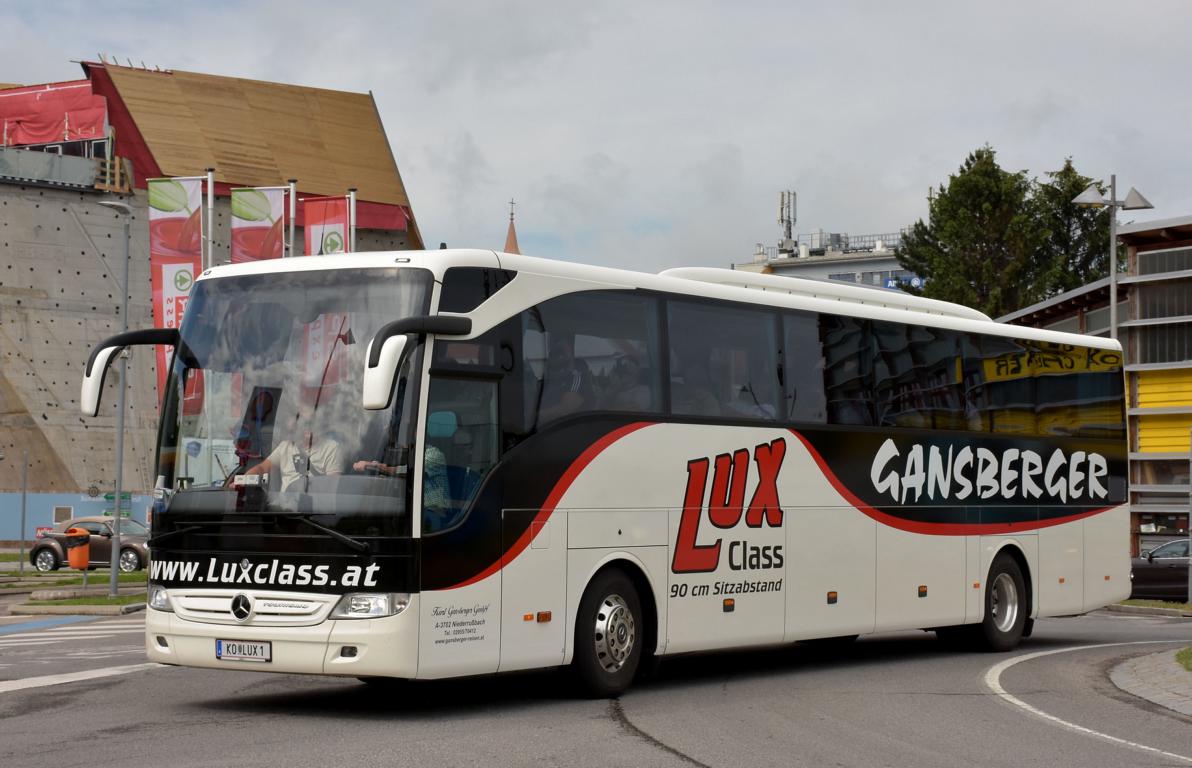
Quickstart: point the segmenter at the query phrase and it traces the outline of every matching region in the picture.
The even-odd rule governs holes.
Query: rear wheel
[[[1027,601],[1024,578],[1017,562],[1010,556],[1002,554],[996,557],[990,569],[985,596],[985,612],[977,637],[980,646],[989,651],[1007,651],[1017,646],[1023,636],[1027,618]]]
[[[60,566],[59,559],[51,549],[47,548],[43,548],[34,555],[34,565],[37,571],[42,572],[49,572],[57,570]]]
[[[641,660],[644,628],[640,599],[631,580],[620,570],[607,570],[598,575],[589,586],[581,601],[577,620],[573,666],[585,689],[594,697],[615,697],[628,688],[635,675]]]

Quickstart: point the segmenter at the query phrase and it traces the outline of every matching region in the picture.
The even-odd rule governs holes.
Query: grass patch
[[[20,556],[18,552],[0,552],[0,562],[17,562],[20,560]]]
[[[68,586],[81,586],[83,582],[82,574],[72,575],[68,570],[61,575],[42,575],[35,572],[26,571],[26,580],[37,584],[30,585],[0,584],[0,591],[16,589],[27,590],[31,588],[39,589]],[[131,573],[118,575],[118,584],[130,584],[145,583],[147,579],[147,571],[138,571]],[[88,584],[93,585],[110,583],[110,571],[91,571],[88,576]],[[15,572],[6,575],[16,576]]]
[[[29,601],[27,605],[46,606],[52,606],[59,605],[63,606],[122,605],[146,602],[146,593],[138,593],[129,595],[121,595],[113,599],[106,596],[93,596],[60,600],[38,601]]]
[[[1130,599],[1121,602],[1122,605],[1155,608],[1177,609],[1179,610],[1192,611],[1192,604],[1179,602],[1172,602],[1157,600]]]
[[[1176,657],[1177,662],[1181,664],[1188,671],[1192,672],[1192,647],[1188,647],[1177,652]]]

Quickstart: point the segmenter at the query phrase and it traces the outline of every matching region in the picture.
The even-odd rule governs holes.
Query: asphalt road
[[[189,766],[601,766],[1015,766],[1192,766],[1192,721],[1121,692],[1108,679],[1108,670],[1125,658],[1192,644],[1192,621],[1102,614],[1075,619],[1039,621],[1035,636],[1009,655],[948,652],[927,633],[903,633],[866,638],[840,651],[804,647],[689,657],[664,663],[658,675],[614,702],[573,698],[566,675],[550,673],[376,687],[349,680],[142,666],[140,615],[32,627],[14,616],[0,620],[0,766],[89,766],[115,764]],[[125,672],[109,677],[13,690],[53,675],[114,668]],[[987,681],[990,667],[1023,655],[1050,652],[1009,666],[998,678],[1007,696],[996,695]]]

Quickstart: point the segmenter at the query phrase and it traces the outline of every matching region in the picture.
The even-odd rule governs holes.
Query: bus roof
[[[1116,350],[1122,349],[1117,340],[999,323],[979,311],[957,304],[882,289],[848,284],[714,268],[688,267],[668,269],[656,274],[477,249],[446,249],[429,251],[365,252],[268,260],[214,267],[202,272],[201,280],[239,275],[299,271],[408,267],[428,269],[440,280],[448,268],[469,266],[506,269],[564,281],[555,286],[558,294],[588,289],[641,289],[880,320],[1046,342]],[[529,306],[550,296],[549,291],[534,291]],[[486,330],[484,322],[474,328],[475,334]],[[510,314],[521,309],[509,307]]]

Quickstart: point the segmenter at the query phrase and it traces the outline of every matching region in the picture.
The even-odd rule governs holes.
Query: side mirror
[[[1153,563],[1154,561],[1154,552],[1152,551],[1148,551],[1145,556],[1148,562]]]
[[[371,340],[366,353],[367,363],[363,379],[362,396],[364,409],[381,410],[389,405],[394,387],[396,373],[401,364],[408,345],[408,334],[428,334],[458,336],[467,335],[471,330],[471,319],[463,316],[415,316],[391,322],[382,327]]]
[[[137,345],[154,345],[159,344],[176,346],[179,338],[178,329],[167,328],[163,329],[146,329],[118,334],[103,341],[93,350],[87,361],[80,396],[80,410],[84,415],[93,417],[97,415],[106,372],[113,358],[125,347]]]
[[[394,377],[405,355],[409,337],[404,335],[390,337],[379,344],[378,364],[366,368],[363,379],[363,408],[370,410],[378,410],[386,408],[390,401],[394,383]],[[378,340],[374,339],[370,344],[369,351],[370,357]]]
[[[113,536],[113,532],[110,528],[106,528],[98,534],[105,538],[110,538]]]

